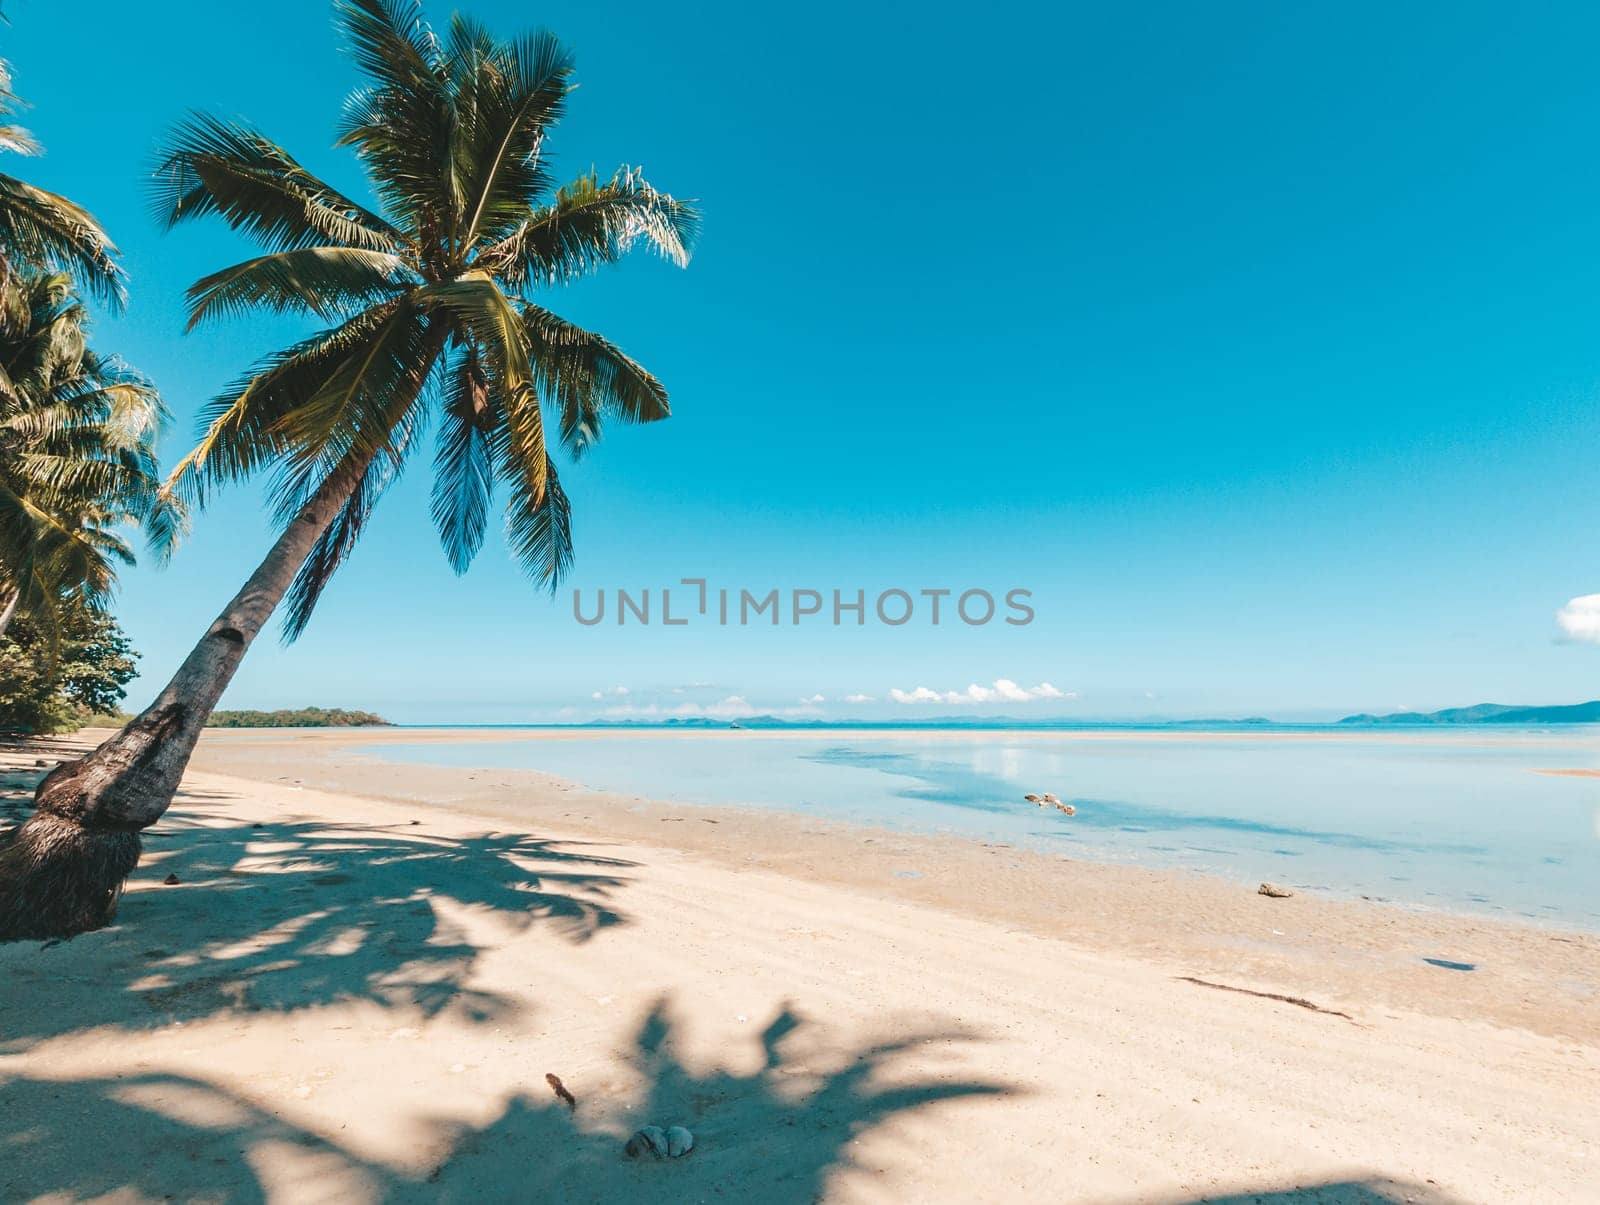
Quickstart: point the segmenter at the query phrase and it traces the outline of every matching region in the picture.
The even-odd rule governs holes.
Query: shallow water
[[[1600,767],[1600,735],[1498,729],[1488,736],[1471,733],[1246,739],[1179,736],[1160,739],[986,731],[953,737],[853,732],[774,736],[752,732],[711,736],[642,732],[521,741],[391,744],[369,750],[388,761],[546,771],[600,790],[681,802],[774,808],[919,832],[961,834],[1083,857],[1155,867],[1179,867],[1246,881],[1269,880],[1297,887],[1437,907],[1512,915],[1600,931],[1600,780],[1535,774],[1535,769]],[[1078,807],[1072,818],[1025,803],[1022,794],[1049,791]]]

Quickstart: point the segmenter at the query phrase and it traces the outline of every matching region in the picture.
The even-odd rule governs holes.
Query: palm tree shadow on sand
[[[662,998],[642,1017],[627,1047],[623,1069],[598,1085],[571,1078],[577,1109],[559,1104],[536,1075],[479,1128],[445,1116],[418,1119],[419,1141],[441,1154],[426,1169],[390,1166],[341,1143],[338,1128],[306,1126],[219,1083],[155,1068],[104,1078],[45,1079],[0,1072],[0,1199],[178,1198],[238,1202],[308,1199],[371,1202],[497,1200],[668,1202],[706,1197],[797,1204],[827,1197],[835,1176],[875,1174],[852,1145],[871,1131],[949,1102],[1013,1092],[1002,1084],[938,1076],[932,1069],[939,1048],[976,1039],[962,1030],[902,1032],[851,1047],[784,1006],[731,1068],[687,1058],[672,1004]],[[613,904],[631,865],[588,846],[513,834],[444,838],[422,825],[374,826],[286,820],[250,825],[229,814],[230,797],[189,792],[183,809],[148,834],[147,855],[115,926],[65,943],[1,944],[0,1054],[18,1054],[49,1038],[99,1026],[136,1031],[233,1012],[286,1011],[350,1001],[433,1016],[451,1009],[476,1022],[503,1018],[518,1005],[468,986],[481,951],[450,918],[458,907],[489,915],[511,936],[538,924],[577,944],[628,920]],[[1148,1205],[1460,1205],[1430,1186],[1351,1178],[1178,1198],[1129,1197]],[[621,1154],[628,1133],[646,1123],[690,1126],[698,1145],[686,1159],[640,1163]],[[30,772],[0,772],[0,815],[13,822],[26,813]],[[971,1164],[972,1200],[987,1199],[981,1158]],[[967,1158],[943,1142],[916,1158]],[[171,872],[180,885],[156,887]],[[1059,1185],[1070,1199],[1070,1171]]]
[[[0,1098],[22,1123],[3,1142],[0,1197],[80,1199],[120,1193],[158,1199],[168,1194],[226,1202],[315,1199],[365,1202],[521,1200],[669,1202],[713,1197],[779,1203],[817,1201],[834,1175],[874,1169],[856,1163],[851,1143],[874,1128],[941,1103],[1008,1091],[995,1083],[925,1077],[914,1069],[925,1046],[970,1040],[960,1031],[914,1031],[858,1047],[838,1046],[785,1006],[760,1033],[758,1059],[744,1059],[745,1071],[694,1066],[680,1054],[671,1008],[664,999],[651,1008],[635,1032],[627,1060],[632,1083],[605,1091],[577,1082],[578,1102],[571,1110],[547,1092],[509,1096],[493,1121],[475,1128],[444,1117],[418,1121],[419,1144],[445,1152],[430,1170],[397,1169],[361,1156],[330,1135],[299,1128],[282,1114],[191,1076],[151,1073],[115,1079],[0,1079]],[[694,1153],[677,1160],[631,1161],[622,1150],[629,1132],[652,1119],[689,1125],[697,1137]]]
[[[1147,1205],[1469,1205],[1465,1200],[1440,1192],[1437,1188],[1385,1178],[1368,1178],[1321,1181],[1283,1188],[1244,1189],[1199,1197],[1154,1201],[1143,1199]]]
[[[374,826],[296,820],[249,824],[229,815],[226,798],[186,792],[182,810],[147,835],[145,856],[130,885],[114,926],[64,943],[0,944],[0,971],[7,983],[7,1006],[0,1015],[0,1053],[17,1053],[44,1039],[95,1026],[145,1029],[232,1012],[285,1011],[359,1000],[427,1017],[453,1010],[477,1022],[503,1018],[518,1007],[512,1001],[469,986],[481,949],[458,922],[462,910],[487,917],[508,937],[537,925],[578,944],[627,919],[612,903],[631,864],[590,847],[513,833],[459,837],[434,834],[424,825]],[[180,882],[160,886],[170,873]],[[20,810],[15,792],[7,802]]]
[[[910,1114],[948,1102],[1012,1092],[996,1082],[928,1076],[918,1069],[929,1049],[975,1039],[961,1030],[905,1031],[855,1048],[839,1046],[785,1005],[759,1034],[760,1062],[749,1071],[698,1067],[680,1051],[679,1022],[664,998],[648,1012],[634,1034],[627,1061],[632,1083],[613,1098],[582,1094],[572,1111],[553,1102],[548,1093],[512,1096],[496,1119],[480,1129],[456,1130],[450,1152],[423,1184],[400,1185],[391,1195],[397,1200],[479,1201],[501,1197],[513,1184],[519,1199],[547,1201],[682,1201],[710,1197],[778,1203],[817,1201],[834,1175],[874,1169],[858,1164],[851,1145],[863,1134]],[[646,1124],[687,1126],[695,1136],[695,1150],[685,1158],[629,1160],[621,1153],[632,1130]]]

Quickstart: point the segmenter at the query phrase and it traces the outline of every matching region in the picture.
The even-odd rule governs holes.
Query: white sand
[[[909,844],[925,877],[894,881],[862,831],[831,827],[802,836],[785,818],[612,807],[528,776],[516,789],[543,795],[519,826],[459,798],[450,809],[318,791],[311,768],[372,794],[447,795],[444,778],[392,781],[340,751],[296,738],[233,760],[268,783],[196,770],[174,812],[152,833],[115,927],[43,950],[36,943],[1,947],[0,1197],[6,1200],[549,1201],[1550,1202],[1600,1201],[1600,942],[1586,936],[1304,899],[1272,901],[1208,880],[1052,863],[1050,881],[1022,856],[940,841]],[[690,1126],[698,1149],[684,1160],[642,1166],[621,1157],[627,1133],[647,1122]],[[1473,945],[1482,973],[1417,972],[1408,943],[1442,936]],[[1301,996],[1350,1018],[1181,981],[1180,975]],[[544,1075],[557,1073],[579,1101],[573,1112],[556,1101]],[[210,738],[197,765],[228,759]],[[1120,909],[1131,949],[1114,948]]]

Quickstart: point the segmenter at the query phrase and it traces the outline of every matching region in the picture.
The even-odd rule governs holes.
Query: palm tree
[[[79,284],[99,299],[117,307],[123,301],[123,274],[115,260],[116,248],[91,214],[70,200],[27,183],[9,174],[0,173],[0,287],[7,287],[17,273],[29,267],[42,266],[70,272]],[[32,156],[40,153],[40,147],[29,132],[13,120],[22,103],[11,88],[9,66],[0,59],[0,151]]]
[[[335,9],[366,84],[349,101],[339,137],[363,165],[383,213],[375,213],[311,174],[281,147],[246,126],[199,116],[181,125],[157,171],[157,204],[168,225],[214,215],[261,244],[266,253],[198,281],[189,292],[192,323],[251,308],[312,315],[327,326],[261,362],[209,405],[200,442],[174,472],[174,486],[200,504],[210,488],[270,469],[283,533],[145,713],[91,755],[54,771],[38,789],[35,812],[0,854],[0,937],[71,933],[106,924],[141,848],[138,834],[166,811],[202,727],[250,644],[287,595],[286,635],[300,633],[330,577],[351,551],[380,496],[413,454],[428,421],[437,423],[432,513],[452,567],[463,572],[482,543],[493,492],[504,486],[510,549],[537,581],[553,586],[571,557],[569,508],[547,444],[546,407],[559,445],[575,456],[596,440],[603,418],[650,422],[668,415],[667,393],[653,376],[606,339],[563,320],[528,295],[613,262],[641,239],[678,264],[686,263],[698,215],[625,167],[607,181],[589,173],[556,190],[544,144],[570,92],[571,58],[554,37],[541,33],[502,42],[458,15],[442,39],[425,23],[416,0],[340,0]]]
[[[144,529],[152,550],[164,559],[185,526],[183,508],[162,492],[154,443],[167,414],[154,387],[115,358],[99,355],[88,346],[89,315],[66,274],[28,270],[0,289],[0,635],[16,613],[27,613],[41,631],[52,631],[56,605],[64,594],[80,595],[92,605],[103,605],[116,581],[116,566],[133,562],[133,552],[118,530],[127,523]]]
[[[72,201],[0,172],[0,310],[5,311],[9,338],[18,306],[30,307],[43,269],[69,272],[79,285],[116,309],[123,302],[123,275],[115,259],[116,247],[91,215]],[[51,531],[36,505],[31,516],[0,477],[0,634],[24,605],[47,627],[59,583],[75,579],[95,592],[110,580],[106,562],[126,552],[101,521],[71,524],[70,530]],[[14,470],[24,441],[31,446],[27,456],[57,455],[64,442],[93,438],[82,426],[83,414],[53,436],[58,452],[40,449],[38,423],[66,416],[57,412],[23,417],[26,406],[6,382],[0,382],[0,454]],[[33,156],[42,150],[31,134],[13,120],[23,104],[12,88],[9,65],[0,59],[0,151]],[[119,386],[119,422],[132,419],[128,390]],[[142,436],[129,426],[123,434],[136,446]],[[78,476],[105,469],[96,470],[77,464]],[[106,446],[89,459],[104,461]],[[80,520],[89,512],[81,507],[75,512]],[[115,508],[103,518],[116,522]],[[80,316],[64,320],[81,324]]]

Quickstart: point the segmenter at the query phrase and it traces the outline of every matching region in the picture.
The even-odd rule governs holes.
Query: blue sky
[[[1600,406],[1600,12],[1583,5],[1534,6],[1511,21],[1493,4],[1051,6],[809,5],[803,11],[747,5],[528,4],[478,0],[469,10],[504,32],[544,24],[576,49],[580,86],[554,147],[568,172],[640,162],[656,185],[702,202],[706,233],[687,272],[644,258],[549,297],[553,309],[606,332],[663,377],[675,399],[670,423],[617,430],[566,480],[576,508],[577,571],[557,599],[535,591],[492,543],[465,579],[450,574],[426,519],[426,458],[393,495],[297,646],[259,641],[224,704],[371,706],[399,720],[512,721],[634,710],[813,710],[826,715],[1311,715],[1495,701],[1573,701],[1600,695],[1600,650],[1560,638],[1556,609],[1600,588]],[[122,245],[134,285],[127,314],[100,321],[98,339],[155,378],[179,417],[167,458],[191,438],[194,407],[253,358],[299,333],[292,322],[246,320],[182,336],[182,288],[251,250],[221,227],[159,233],[140,183],[163,130],[191,107],[248,117],[338,184],[360,189],[352,163],[328,144],[353,72],[340,56],[325,0],[246,6],[13,1],[0,43],[48,156],[7,168],[88,204]],[[1029,588],[1037,618],[1029,625],[578,626],[570,592],[670,586],[688,575],[738,589]],[[129,702],[143,703],[268,545],[259,488],[243,487],[212,505],[170,568],[129,573],[119,607],[147,671]],[[1065,697],[895,704],[889,692],[962,692],[1003,680]],[[109,55],[82,55],[83,28]]]

